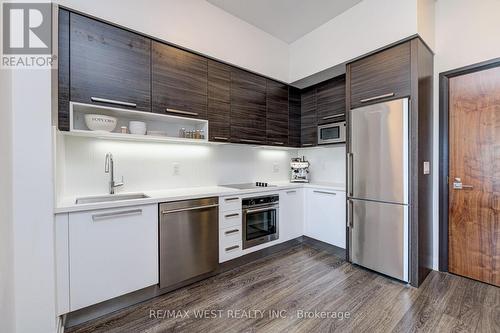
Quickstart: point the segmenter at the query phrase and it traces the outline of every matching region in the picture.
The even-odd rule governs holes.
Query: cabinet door
[[[301,98],[301,146],[306,147],[317,146],[317,113],[316,108],[317,104],[317,97],[316,88],[310,88],[303,92]]]
[[[410,50],[410,42],[406,42],[349,64],[350,74],[351,109],[364,105],[375,103],[388,99],[405,97],[411,95]]]
[[[151,74],[150,69],[151,43],[149,39],[122,29],[70,12],[70,96],[71,101],[134,109],[142,111],[151,111]]]
[[[158,283],[158,205],[139,206],[83,212],[69,213],[69,256],[70,278],[70,307],[72,311],[147,287]]]
[[[289,134],[288,138],[289,142],[289,146],[294,147],[300,147],[301,137],[301,98],[300,89],[292,87],[289,87]]]
[[[157,113],[196,118],[207,119],[207,71],[208,59],[189,52],[164,44],[152,41],[152,84],[153,112]]]
[[[345,248],[346,232],[346,199],[345,192],[322,189],[306,189],[306,213],[304,234],[309,237],[337,246],[341,248]]]
[[[345,120],[345,76],[339,76],[341,77],[334,78],[318,85],[317,90],[317,116],[318,124],[322,124]]]
[[[239,143],[262,144],[266,144],[266,79],[262,77],[236,68],[232,68],[231,73],[231,141]]]
[[[303,189],[299,188],[295,189],[292,189],[281,191],[279,195],[280,196],[279,201],[280,208],[279,215],[279,239],[283,242],[302,236],[304,233],[304,194]]]
[[[267,144],[278,146],[287,146],[288,144],[289,118],[288,101],[288,86],[284,84],[267,79],[266,97],[267,99],[266,122],[266,126]]]
[[[229,66],[210,60],[208,62],[208,110],[209,132],[209,141],[220,141],[224,142],[230,140],[230,94],[231,70]]]

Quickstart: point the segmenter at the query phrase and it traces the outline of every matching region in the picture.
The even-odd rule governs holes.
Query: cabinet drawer
[[[377,103],[385,99],[399,98],[411,95],[410,48],[410,42],[405,43],[377,53],[349,64],[350,70],[351,108],[354,108],[370,104]]]
[[[241,226],[237,227],[232,227],[219,230],[219,261],[222,262],[233,259],[242,255],[242,241]]]
[[[70,310],[72,311],[147,287],[158,283],[158,204],[73,213],[69,214],[69,256],[70,278]]]
[[[225,197],[221,197],[219,201],[220,212],[224,212],[237,210],[241,210],[241,198],[237,196],[229,196]]]
[[[219,228],[222,229],[232,227],[241,227],[242,223],[242,214],[241,210],[233,210],[235,211],[230,211],[220,212],[219,223]]]

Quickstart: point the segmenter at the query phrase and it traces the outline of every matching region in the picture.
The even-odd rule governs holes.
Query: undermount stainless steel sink
[[[77,198],[76,200],[76,204],[88,204],[93,203],[110,202],[126,200],[143,199],[148,198],[150,197],[142,193],[135,193],[133,194],[118,194],[101,196],[97,196]]]

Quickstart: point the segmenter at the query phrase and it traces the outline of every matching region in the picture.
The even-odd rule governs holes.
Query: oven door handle
[[[271,206],[269,206],[261,208],[255,209],[249,209],[245,210],[245,214],[255,213],[278,209],[279,206],[275,205]]]

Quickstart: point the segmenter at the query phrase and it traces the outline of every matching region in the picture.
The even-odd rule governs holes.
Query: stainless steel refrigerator
[[[409,156],[409,99],[405,98],[382,103],[371,105],[350,110],[350,147],[347,158],[348,178],[348,220],[350,240],[349,246],[351,262],[395,278],[408,282],[409,258],[408,248],[409,204],[408,166]]]

